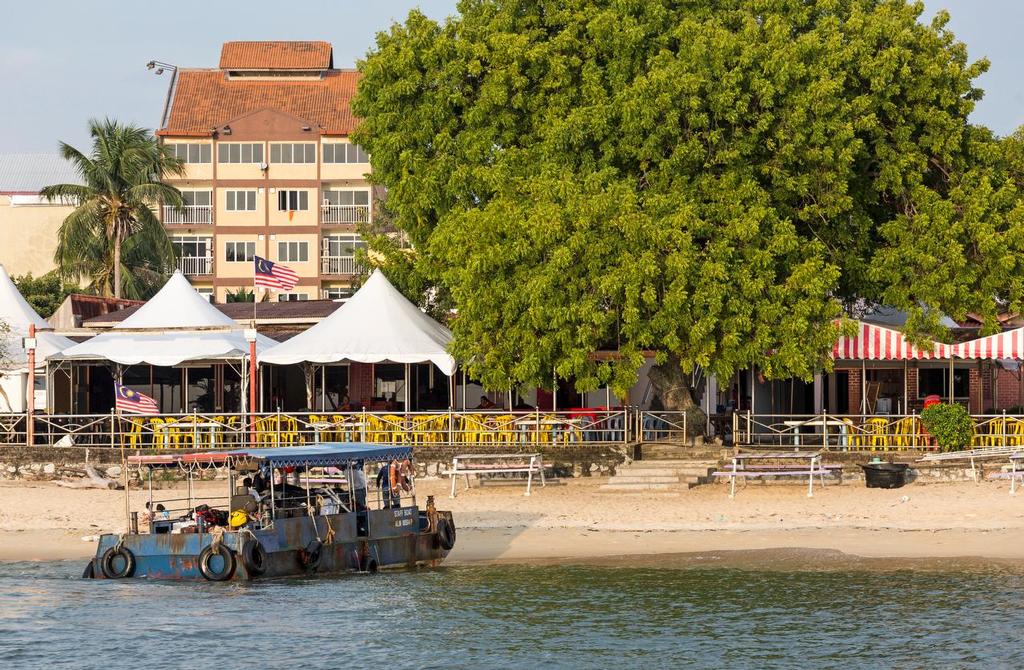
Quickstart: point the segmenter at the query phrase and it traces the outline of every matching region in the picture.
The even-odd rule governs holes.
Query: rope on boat
[[[224,528],[220,526],[215,526],[209,531],[212,538],[210,547],[213,552],[217,552],[223,540],[225,532]]]

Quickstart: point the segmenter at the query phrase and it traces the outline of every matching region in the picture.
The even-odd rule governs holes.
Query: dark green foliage
[[[943,451],[954,451],[963,449],[971,444],[974,428],[973,422],[966,408],[959,404],[940,403],[931,406],[923,410],[921,416],[925,428]]]
[[[552,369],[586,389],[609,382],[620,392],[633,384],[647,351],[687,372],[701,365],[724,378],[754,362],[769,377],[808,377],[827,366],[843,310],[863,300],[907,310],[912,337],[940,336],[939,315],[981,314],[992,328],[999,308],[1019,308],[1024,290],[1024,217],[997,140],[966,120],[980,94],[974,83],[988,63],[969,63],[965,47],[947,30],[945,12],[927,26],[918,22],[924,6],[899,0],[697,0],[681,3],[616,0],[463,0],[457,16],[439,24],[416,11],[377,37],[376,47],[359,66],[363,76],[353,109],[364,120],[354,138],[372,154],[374,180],[386,187],[394,225],[408,233],[417,251],[402,267],[407,292],[429,286],[456,308],[454,353],[491,389],[515,383],[550,385]],[[602,363],[592,353],[609,348],[622,356]]]
[[[18,290],[35,311],[43,317],[47,318],[52,315],[67,296],[80,290],[76,285],[62,281],[58,272],[52,271],[37,278],[30,273],[12,278]]]

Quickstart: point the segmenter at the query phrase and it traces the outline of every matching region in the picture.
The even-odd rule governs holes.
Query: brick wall
[[[973,413],[984,413],[985,398],[984,394],[987,375],[983,375],[979,370],[977,366],[972,366],[969,370],[969,411]]]
[[[373,365],[365,363],[352,363],[349,367],[349,396],[354,408],[359,409],[365,406],[369,407],[370,400],[373,392]]]
[[[861,370],[858,368],[848,370],[848,391],[849,413],[858,415],[861,411],[861,395],[862,391]],[[836,392],[841,392],[838,388]]]
[[[1024,399],[1021,395],[1021,383],[1018,373],[1001,368],[997,366],[995,372],[996,382],[993,390],[994,398],[994,409],[997,411],[1018,407],[1024,405]]]

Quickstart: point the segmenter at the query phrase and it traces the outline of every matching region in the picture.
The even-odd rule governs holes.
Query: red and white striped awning
[[[977,339],[955,345],[955,355],[960,358],[967,359],[998,360],[1003,359],[1024,360],[1024,328],[1016,329]]]
[[[901,332],[880,326],[859,322],[857,335],[851,336],[841,336],[835,345],[833,355],[834,359],[857,360],[925,360],[948,359],[954,354],[955,345],[936,343],[931,351],[921,350],[909,343]]]

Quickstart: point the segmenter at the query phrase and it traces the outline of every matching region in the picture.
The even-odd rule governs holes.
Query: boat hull
[[[437,527],[446,524],[455,529],[450,512],[438,512],[434,523],[415,507],[321,516],[299,516],[276,519],[271,527],[251,530],[247,529],[208,533],[155,533],[100,536],[96,555],[86,566],[84,577],[100,579],[119,578],[142,578],[168,580],[226,581],[245,581],[260,578],[365,572],[388,569],[438,565],[447,555],[455,537],[442,537]]]

